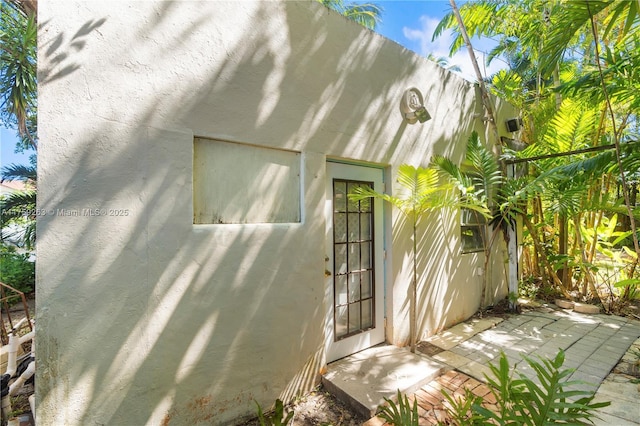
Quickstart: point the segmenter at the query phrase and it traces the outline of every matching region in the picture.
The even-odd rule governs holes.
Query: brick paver
[[[465,393],[464,389],[469,389],[475,395],[484,397],[484,407],[490,409],[495,409],[495,399],[491,393],[489,387],[485,384],[463,373],[453,370],[449,370],[438,378],[423,386],[408,398],[412,405],[415,399],[418,405],[418,413],[420,417],[419,424],[426,426],[438,424],[438,421],[445,421],[447,417],[446,407],[450,407],[449,403],[443,395],[442,390],[457,398],[463,398]],[[375,418],[368,421],[365,425],[371,426],[390,425],[377,418]]]

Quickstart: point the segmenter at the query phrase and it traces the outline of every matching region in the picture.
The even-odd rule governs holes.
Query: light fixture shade
[[[414,112],[415,116],[420,123],[423,123],[431,119],[430,115],[424,106],[420,108],[419,108]]]
[[[408,89],[404,92],[400,102],[400,109],[403,119],[410,124],[414,124],[417,122],[423,123],[431,119],[431,117],[424,105],[423,97],[420,91],[417,88],[413,87]]]

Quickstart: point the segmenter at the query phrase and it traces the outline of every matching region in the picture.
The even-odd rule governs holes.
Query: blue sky
[[[382,21],[376,31],[384,36],[421,55],[426,56],[431,52],[435,57],[448,56],[452,38],[450,34],[446,33],[435,41],[431,41],[434,29],[443,16],[452,9],[448,0],[373,0],[383,8]],[[10,130],[0,129],[0,166],[15,163],[28,164],[30,152],[19,154],[14,153],[16,141],[15,132]],[[450,59],[450,64],[457,65],[461,68],[461,75],[470,80],[475,80],[475,75],[466,49],[462,49]],[[497,43],[488,39],[473,39],[472,43],[481,67],[484,62],[483,52],[487,52]],[[498,60],[494,60],[489,69],[483,69],[483,74],[490,75],[506,65]],[[459,8],[465,1],[458,0],[457,4]]]
[[[379,0],[374,2],[383,7],[382,22],[376,31],[384,36],[425,57],[431,52],[435,57],[448,57],[453,37],[449,31],[442,34],[439,38],[432,42],[433,32],[443,16],[451,11],[451,6],[448,0]],[[483,75],[491,75],[507,65],[496,58],[489,67],[484,67],[484,56],[498,43],[488,38],[472,38],[472,43]],[[461,69],[461,74],[464,78],[475,81],[475,74],[473,70],[467,49],[464,48],[455,53],[453,57],[449,60],[451,65],[458,65]],[[459,0],[455,2],[460,7],[466,0]]]
[[[21,164],[29,164],[29,155],[34,151],[18,154],[14,153],[17,140],[16,132],[12,130],[8,130],[0,126],[0,165],[3,166],[14,163]]]

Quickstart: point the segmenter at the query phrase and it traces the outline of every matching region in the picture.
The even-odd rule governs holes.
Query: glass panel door
[[[334,339],[339,340],[370,329],[375,325],[375,311],[370,308],[375,305],[374,301],[375,295],[372,274],[374,263],[372,255],[374,213],[372,209],[372,203],[370,199],[355,201],[349,200],[348,194],[353,192],[357,187],[366,187],[373,188],[373,183],[340,179],[333,179],[334,265]]]
[[[327,166],[326,194],[327,242],[327,274],[325,301],[327,307],[325,332],[326,336],[327,362],[335,360],[383,342],[384,338],[384,279],[382,201],[377,199],[367,199],[360,201],[349,200],[348,194],[358,187],[366,186],[382,193],[383,173],[382,169],[329,162]]]

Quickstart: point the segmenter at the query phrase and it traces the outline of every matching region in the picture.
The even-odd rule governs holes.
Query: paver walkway
[[[445,388],[449,393],[463,394],[465,386],[477,394],[489,394],[484,375],[490,375],[489,362],[497,363],[501,352],[505,353],[511,366],[527,376],[534,378],[536,374],[523,359],[522,354],[535,359],[539,357],[554,358],[560,349],[565,350],[565,361],[562,367],[576,369],[569,379],[585,382],[571,389],[597,390],[595,401],[611,401],[612,405],[599,411],[600,420],[595,421],[596,425],[640,425],[640,390],[630,377],[611,372],[624,355],[632,363],[636,358],[635,351],[640,351],[640,321],[615,316],[579,314],[572,311],[548,308],[535,310],[503,319],[495,317],[475,319],[462,323],[426,340],[419,348],[429,356],[454,368],[423,387],[412,396],[418,400],[422,425],[432,425],[443,419],[444,411],[440,389]],[[375,418],[366,423],[372,425],[381,424],[380,420]],[[487,406],[496,401],[486,400]]]

